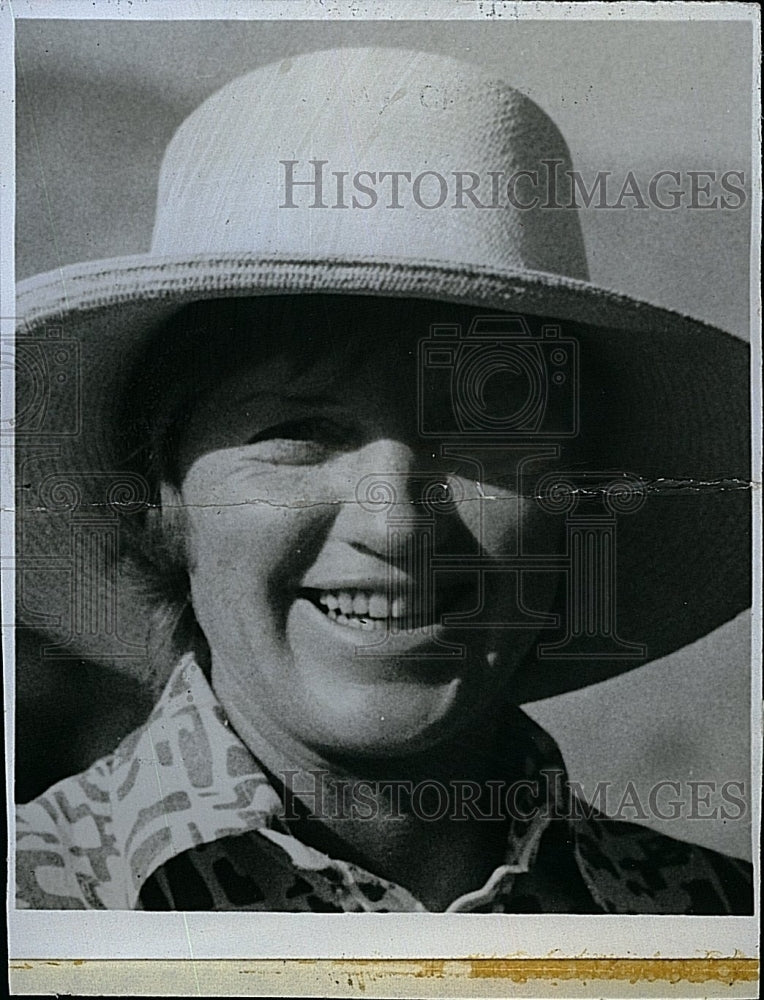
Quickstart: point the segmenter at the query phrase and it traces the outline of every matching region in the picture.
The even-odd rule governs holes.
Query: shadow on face
[[[468,307],[417,301],[311,296],[196,304],[177,316],[158,344],[147,392],[154,467],[166,513],[181,521],[193,609],[211,650],[213,685],[239,730],[281,730],[321,751],[395,753],[451,738],[477,723],[497,696],[512,699],[512,677],[544,625],[557,587],[557,573],[519,570],[519,555],[553,553],[560,533],[534,500],[535,482],[561,452],[550,433],[565,397],[535,383],[534,363],[544,376],[546,358],[536,343],[540,322],[532,332],[519,321],[474,327],[481,313]]]

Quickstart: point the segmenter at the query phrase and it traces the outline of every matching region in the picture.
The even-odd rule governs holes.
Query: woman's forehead
[[[138,369],[133,392],[128,394],[123,429],[126,454],[149,455],[150,476],[178,480],[181,443],[187,444],[192,426],[204,439],[205,448],[217,441],[224,448],[235,430],[249,436],[262,426],[311,417],[317,413],[347,426],[384,429],[386,433],[427,438],[457,433],[460,426],[455,408],[458,386],[460,347],[487,349],[492,358],[502,330],[493,322],[502,318],[493,313],[489,330],[483,330],[485,310],[461,304],[367,296],[319,295],[289,295],[196,302],[183,309],[157,334]],[[505,364],[497,377],[484,378],[479,403],[488,411],[505,415],[509,406],[513,413],[528,391],[520,370],[514,373]],[[519,322],[536,343],[547,318],[505,315],[506,322]],[[475,341],[475,324],[480,320],[482,335]],[[444,366],[440,354],[448,354],[450,361]],[[557,404],[549,400],[550,413]]]
[[[468,307],[417,300],[389,299],[358,296],[282,296],[253,299],[198,303],[176,316],[160,350],[177,386],[180,381],[196,389],[196,396],[243,380],[283,394],[330,391],[355,382],[380,380],[393,369],[403,378],[407,372],[415,372],[418,344],[429,336],[432,327],[447,322],[457,327],[470,320]]]
[[[320,340],[315,337],[299,338],[273,346],[269,353],[242,351],[236,368],[227,373],[215,389],[245,398],[255,393],[262,396],[277,396],[286,400],[341,396],[357,386],[364,386],[368,390],[380,389],[394,375],[402,379],[411,378],[416,370],[416,344],[405,330],[397,330],[385,338],[379,338],[378,332],[360,327],[353,336],[334,335]]]
[[[456,323],[467,315],[465,307],[414,300],[402,300],[354,296],[296,296],[278,301],[246,300],[238,306],[233,316],[224,312],[219,315],[224,325],[220,327],[235,343],[230,344],[246,354],[263,357],[270,354],[291,355],[296,365],[306,358],[321,363],[324,370],[330,363],[340,363],[345,352],[356,353],[374,348],[380,358],[407,345],[414,349],[418,340],[427,336],[432,326],[447,317]]]
[[[399,335],[427,336],[433,325],[468,321],[478,310],[468,306],[424,300],[387,298],[361,295],[289,295],[197,302],[181,311],[171,323],[187,336],[200,336],[212,342],[238,340],[243,351],[259,343],[274,346],[321,346],[359,336],[393,337]]]
[[[425,300],[318,294],[198,301],[179,311],[158,334],[142,361],[133,400],[142,397],[147,405],[144,411],[154,431],[184,418],[221,392],[284,397],[320,395],[341,396],[367,395],[381,401],[392,394],[401,402],[407,399],[415,406],[419,386],[430,396],[446,390],[450,368],[433,367],[426,345],[437,339],[433,346],[451,348],[450,354],[456,358],[458,345],[470,341],[474,325],[485,311],[466,305]],[[528,318],[536,333],[545,319]]]

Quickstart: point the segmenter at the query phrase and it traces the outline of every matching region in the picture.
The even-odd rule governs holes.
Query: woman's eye
[[[247,446],[254,449],[255,457],[263,461],[290,464],[311,464],[322,460],[350,446],[353,433],[331,421],[320,418],[309,418],[286,422],[266,428],[247,440]]]

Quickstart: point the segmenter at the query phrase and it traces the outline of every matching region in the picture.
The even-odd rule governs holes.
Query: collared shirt
[[[172,909],[350,912],[417,912],[427,908],[407,889],[339,858],[333,858],[297,839],[285,819],[285,804],[262,768],[229,725],[224,712],[192,654],[181,659],[148,721],[84,773],[65,779],[17,811],[17,906],[46,909]],[[505,857],[480,888],[454,899],[447,908],[451,912],[752,913],[751,866],[708,850],[669,838],[642,827],[609,819],[568,795],[562,760],[554,741],[517,708],[522,751],[524,788],[530,791],[521,814],[509,822]]]

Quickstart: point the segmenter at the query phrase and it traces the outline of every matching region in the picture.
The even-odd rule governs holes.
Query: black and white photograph
[[[756,993],[761,746],[760,394],[758,8],[745,4],[477,4],[209,3],[55,3],[0,4],[4,52],[2,271],[2,590],[8,766],[10,957],[44,969],[31,992],[96,992],[72,962],[263,960],[726,960],[726,971],[662,996],[744,996]],[[321,995],[394,995],[346,976]],[[467,995],[464,982],[417,985],[396,995]],[[641,996],[639,984],[601,982],[576,995]],[[182,993],[169,977],[137,992]],[[13,993],[26,989],[22,962],[11,973]]]

